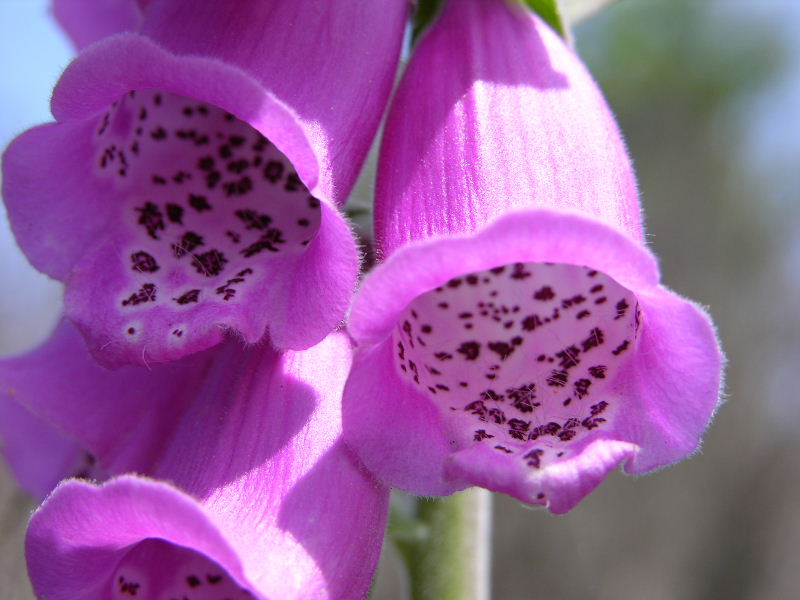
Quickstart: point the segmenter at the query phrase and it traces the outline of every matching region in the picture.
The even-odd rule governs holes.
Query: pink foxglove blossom
[[[66,284],[66,313],[79,327],[95,357],[105,365],[148,364],[174,360],[220,343],[229,327],[253,344],[267,334],[276,348],[306,348],[321,340],[342,320],[354,288],[359,260],[353,235],[338,209],[349,193],[378,124],[393,81],[405,20],[406,0],[377,3],[361,0],[335,2],[259,0],[157,0],[147,3],[138,32],[122,32],[89,45],[65,71],[55,89],[51,106],[57,122],[26,131],[10,145],[3,159],[3,195],[17,240],[35,267]],[[78,33],[88,3],[60,3],[61,21],[80,45],[100,33],[133,27],[131,19],[121,16]]]
[[[46,344],[29,354],[0,363],[0,379],[18,403],[57,426],[97,457],[98,465],[115,477],[100,486],[74,479],[61,484],[33,516],[26,541],[29,572],[37,597],[67,600],[140,597],[156,600],[175,598],[363,598],[366,594],[378,559],[385,526],[388,491],[363,472],[341,440],[340,396],[350,364],[350,343],[346,335],[333,334],[310,350],[278,353],[266,344],[244,349],[235,339],[170,364],[105,370],[93,361],[75,328],[65,321]],[[131,470],[145,475],[117,475]]]
[[[487,0],[449,1],[438,21],[418,45],[394,99],[386,125],[379,165],[375,219],[377,244],[384,262],[366,278],[352,308],[350,330],[359,347],[345,393],[345,436],[382,482],[416,493],[442,495],[474,484],[562,513],[568,511],[620,464],[628,473],[642,473],[677,461],[694,452],[718,402],[722,358],[711,322],[702,309],[660,285],[656,260],[646,247],[634,174],[621,137],[604,99],[581,62],[552,30],[515,3]]]

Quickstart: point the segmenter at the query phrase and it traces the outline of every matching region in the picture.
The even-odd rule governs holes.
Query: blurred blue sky
[[[12,138],[32,125],[46,122],[51,119],[49,108],[50,92],[60,73],[74,54],[68,41],[58,29],[48,10],[48,2],[44,0],[0,0],[0,147],[4,148]],[[32,344],[47,334],[57,315],[61,287],[32,269],[17,248],[7,224],[4,208],[0,205],[0,285],[4,291],[0,296],[0,354],[14,352]]]

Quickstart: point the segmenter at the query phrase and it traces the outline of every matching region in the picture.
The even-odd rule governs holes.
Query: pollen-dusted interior
[[[164,540],[152,538],[139,542],[128,551],[118,565],[109,583],[111,587],[110,598],[117,600],[136,598],[151,600],[241,600],[254,598],[252,593],[239,587],[221,567],[203,555],[191,549],[174,545]]]
[[[456,277],[442,286],[417,297],[407,308],[393,333],[396,363],[401,375],[429,396],[439,407],[451,427],[451,433],[462,448],[472,443],[490,444],[497,453],[517,457],[536,470],[550,462],[568,457],[572,443],[612,422],[616,403],[603,391],[636,346],[640,312],[634,295],[605,274],[583,267],[563,264],[517,263]]]
[[[120,268],[130,276],[129,287],[121,291],[116,301],[120,310],[135,313],[138,308],[164,305],[177,310],[202,303],[233,304],[258,277],[265,263],[276,256],[302,252],[315,236],[320,223],[320,202],[309,193],[286,157],[258,131],[219,108],[163,91],[139,91],[125,95],[99,120],[96,133],[96,170],[100,176],[110,179],[117,197],[122,198],[122,218],[131,234],[123,241]],[[135,337],[137,327],[129,327],[126,333]]]

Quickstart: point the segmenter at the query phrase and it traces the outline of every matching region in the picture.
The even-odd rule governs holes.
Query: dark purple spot
[[[510,276],[512,279],[521,280],[530,277],[531,273],[525,269],[525,265],[522,263],[515,263],[513,266],[513,270]]]
[[[251,209],[236,210],[234,214],[246,224],[246,230],[254,229],[263,231],[267,229],[272,222],[272,218],[268,215],[259,213]]]
[[[263,172],[264,177],[273,184],[277,183],[283,176],[284,170],[284,166],[282,162],[271,160],[265,166]]]
[[[522,328],[527,331],[534,331],[535,329],[543,324],[541,318],[537,315],[534,314],[527,317],[522,321]]]
[[[488,348],[499,356],[501,360],[504,360],[514,352],[514,346],[506,342],[499,341],[497,342],[492,342],[488,343]]]
[[[297,174],[293,172],[288,175],[284,188],[287,191],[296,191],[305,189],[302,183]]]
[[[562,387],[566,385],[568,378],[568,372],[561,370],[553,370],[546,380],[548,386],[558,387]]]
[[[590,332],[588,337],[581,342],[583,352],[586,352],[593,348],[597,347],[604,342],[604,332],[595,326]]]
[[[179,205],[171,203],[167,203],[166,206],[167,214],[169,221],[178,224],[182,224],[182,219],[184,211],[183,207]]]
[[[198,273],[208,277],[215,276],[221,273],[225,265],[228,261],[225,257],[223,253],[216,249],[194,256],[191,264],[194,266]]]
[[[569,369],[579,364],[580,360],[577,358],[581,351],[574,345],[566,348],[555,355],[559,359],[559,365],[564,369]]]
[[[531,423],[517,418],[512,418],[506,423],[509,426],[508,433],[512,438],[523,441],[527,438],[527,434]]]
[[[154,239],[158,239],[157,231],[165,229],[163,216],[158,206],[150,202],[146,202],[142,207],[134,209],[139,213],[138,223],[146,229],[148,236]]]
[[[619,319],[624,317],[629,307],[627,302],[624,298],[616,304],[616,311],[615,320]]]
[[[139,272],[155,272],[159,270],[159,266],[153,256],[146,252],[142,251],[139,251],[131,255],[132,267],[133,270]]]
[[[532,412],[534,408],[540,406],[541,402],[535,402],[536,396],[536,388],[535,383],[529,383],[507,389],[506,393],[513,407],[523,413]]]
[[[202,237],[195,233],[188,230],[182,237],[179,243],[172,245],[173,253],[176,258],[181,258],[198,247],[203,245],[204,241]]]
[[[617,356],[626,350],[627,350],[630,344],[628,340],[625,340],[616,348],[612,351],[613,356]]]
[[[544,453],[542,449],[537,448],[530,451],[523,456],[528,466],[538,469],[541,467],[541,458]]]
[[[265,250],[272,252],[279,252],[277,245],[287,242],[282,236],[282,230],[271,228],[259,237],[257,241],[244,248],[241,252],[242,255],[248,258]]]
[[[197,165],[200,170],[205,171],[212,171],[214,167],[215,159],[211,155],[200,158]]]
[[[173,299],[177,304],[181,305],[185,305],[190,303],[194,303],[198,302],[199,297],[201,290],[197,289],[193,289],[186,292],[179,297]]]
[[[607,371],[607,367],[602,365],[594,366],[589,368],[590,375],[597,379],[604,379],[606,371]]]
[[[156,302],[156,286],[152,283],[145,283],[138,291],[122,301],[122,306],[135,305],[133,306],[146,302]]]
[[[478,442],[495,437],[494,435],[488,433],[483,429],[479,429],[475,431],[474,441]]]
[[[572,440],[577,434],[577,432],[573,430],[563,430],[556,435],[560,440],[565,442]]]
[[[463,354],[466,360],[475,360],[478,358],[480,351],[480,343],[473,341],[468,342],[463,342],[460,346],[457,351],[462,354]]]
[[[208,211],[212,209],[211,205],[208,202],[207,197],[202,195],[190,194],[188,200],[189,205],[193,208],[199,212]]]

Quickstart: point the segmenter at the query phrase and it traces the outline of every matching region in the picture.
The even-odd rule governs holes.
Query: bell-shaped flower
[[[366,595],[380,552],[388,505],[388,490],[375,482],[356,461],[341,439],[341,394],[351,360],[350,340],[343,334],[333,334],[309,350],[278,353],[267,344],[246,348],[236,339],[178,361],[148,368],[129,366],[111,372],[94,363],[75,327],[64,321],[48,342],[34,352],[0,363],[0,381],[19,404],[61,430],[97,458],[97,467],[115,477],[100,486],[76,479],[63,482],[32,517],[26,544],[29,572],[36,596],[64,600],[141,597],[156,600],[176,598],[361,598]],[[131,470],[142,475],[118,475]],[[36,445],[41,453],[51,449]]]
[[[351,313],[350,330],[359,347],[345,391],[345,435],[367,466],[385,483],[419,494],[445,494],[476,484],[561,513],[569,510],[619,464],[629,473],[640,473],[670,464],[694,452],[718,402],[722,358],[709,317],[698,307],[660,285],[657,262],[645,244],[635,180],[621,136],[603,97],[579,59],[552,30],[516,3],[488,0],[451,0],[416,49],[389,111],[379,162],[375,219],[377,245],[384,262],[365,278]]]
[[[118,33],[89,45],[64,72],[53,93],[52,108],[56,121],[24,132],[8,148],[3,159],[3,195],[16,238],[34,267],[65,283],[66,314],[77,324],[97,360],[110,367],[171,361],[214,345],[232,328],[252,344],[266,335],[277,349],[310,347],[334,329],[343,318],[355,286],[359,260],[353,235],[338,209],[352,187],[383,112],[393,80],[405,23],[406,0],[377,3],[361,0],[321,3],[311,0],[155,0],[146,4],[138,31]],[[130,28],[132,23],[120,17],[86,33],[69,29],[78,43],[103,31]],[[69,15],[78,23],[88,3],[77,2]]]

